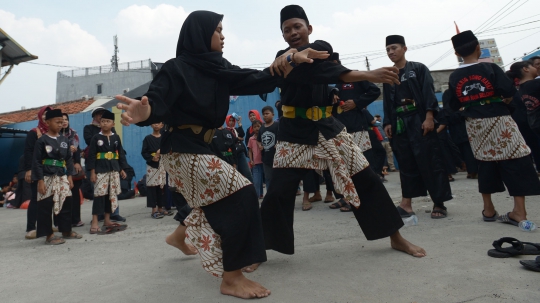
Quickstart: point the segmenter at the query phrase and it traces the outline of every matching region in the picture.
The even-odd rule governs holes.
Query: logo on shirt
[[[276,142],[276,138],[274,133],[269,131],[265,131],[261,136],[261,142],[265,151],[266,151],[270,150],[274,146]]]
[[[539,107],[540,105],[540,100],[537,98],[531,95],[522,95],[522,99],[528,111],[532,111]]]
[[[60,145],[61,148],[68,148],[68,146],[66,142],[61,142]]]
[[[465,77],[458,81],[455,89],[455,93],[461,103],[464,103],[491,97],[495,95],[494,87],[488,79],[480,75],[470,75]]]
[[[410,71],[409,74],[408,78],[407,77],[406,79],[405,77],[405,72],[402,76],[400,81],[403,82],[409,80],[407,79],[409,78],[416,78],[416,73],[414,71]]]
[[[230,139],[232,139],[232,135],[230,134],[226,134],[226,137]]]
[[[346,83],[348,84],[342,84],[342,89],[345,90],[349,90],[354,89],[354,84],[350,83]]]
[[[102,146],[104,144],[103,140],[98,140],[97,143],[98,146]]]
[[[45,148],[47,153],[51,153],[53,151],[53,147],[49,145],[46,145]]]

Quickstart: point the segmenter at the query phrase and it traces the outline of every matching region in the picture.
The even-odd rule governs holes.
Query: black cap
[[[307,16],[304,10],[301,6],[297,5],[288,5],[281,10],[280,17],[280,29],[282,29],[282,26],[285,21],[294,18],[298,18],[302,19],[306,21],[306,25],[309,25],[309,21]]]
[[[328,60],[330,61],[334,61],[334,60],[339,62],[340,61],[339,57],[339,53],[337,52],[333,52],[330,56]]]
[[[386,37],[386,46],[393,44],[401,44],[406,45],[404,37],[399,35],[391,35]]]
[[[104,110],[101,118],[104,119],[115,120],[115,115],[111,112],[107,110]]]
[[[62,111],[59,109],[54,109],[46,112],[45,120],[47,120],[58,117],[62,118],[63,116]]]
[[[472,31],[468,30],[455,35],[451,38],[454,49],[464,45],[470,42],[476,41],[477,43],[478,39],[477,38]]]

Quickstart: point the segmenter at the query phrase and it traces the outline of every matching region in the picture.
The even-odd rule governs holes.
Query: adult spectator
[[[245,133],[242,126],[242,120],[239,115],[237,120],[231,115],[227,115],[226,120],[227,129],[232,133],[236,140],[235,144],[236,148],[236,169],[245,177],[251,182],[253,182],[252,175],[248,165],[247,150],[243,142],[245,137]],[[235,128],[237,122],[239,126]]]
[[[253,124],[255,121],[259,121],[262,125],[262,120],[259,111],[255,110],[250,110],[248,113],[248,115],[249,119],[252,124],[247,130],[246,134],[245,135],[245,144],[248,145],[249,141],[250,138],[254,135]]]

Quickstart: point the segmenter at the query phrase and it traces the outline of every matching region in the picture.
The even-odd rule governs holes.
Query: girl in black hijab
[[[254,95],[272,92],[283,78],[272,76],[268,70],[262,71],[238,68],[222,57],[224,42],[222,22],[223,15],[205,11],[195,11],[188,16],[182,27],[177,47],[176,57],[166,62],[153,80],[148,91],[140,101],[121,96],[116,97],[127,104],[118,103],[118,108],[127,111],[122,114],[122,124],[138,123],[140,127],[163,121],[169,130],[162,137],[160,150],[164,167],[169,174],[170,182],[175,184],[193,210],[173,234],[166,238],[167,243],[178,248],[186,254],[199,253],[205,270],[214,275],[223,278],[221,293],[243,298],[266,297],[271,293],[259,284],[244,277],[241,270],[248,265],[266,261],[265,245],[260,218],[258,199],[254,186],[236,170],[213,153],[208,146],[214,135],[214,130],[222,125],[229,108],[229,95]],[[313,62],[307,57],[324,59],[328,57],[327,53],[307,50],[294,55],[294,63]],[[192,245],[184,243],[186,234]]]

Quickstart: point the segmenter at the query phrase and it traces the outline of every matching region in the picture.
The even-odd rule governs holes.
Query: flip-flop
[[[434,219],[442,219],[447,217],[447,210],[439,209],[433,209],[431,213],[431,218]],[[434,214],[440,214],[443,216],[434,216]]]
[[[484,215],[484,209],[482,212],[483,221],[488,222],[493,222],[497,221],[497,219],[499,215],[497,211],[495,213],[492,217],[488,217]]]
[[[65,237],[67,236],[62,237],[65,239],[81,239],[83,236],[73,231],[72,231],[70,235],[71,236]]]
[[[312,209],[312,207],[311,203],[307,204],[309,203],[302,203],[302,210],[304,211],[308,211]]]
[[[329,207],[329,208],[334,209],[340,209],[340,208],[345,206],[346,204],[347,206],[347,202],[345,200],[341,199],[340,199],[336,202],[332,203]]]
[[[340,208],[340,211],[343,212],[350,212],[352,211],[351,206],[347,203],[346,205]]]
[[[522,255],[540,255],[540,243],[522,242],[514,238],[510,237],[504,237],[492,243],[492,244],[495,249],[488,250],[488,255],[495,258],[508,258],[513,256]],[[511,247],[502,247],[502,243],[508,243],[512,245]]]
[[[328,200],[325,196],[324,203],[330,203],[335,201],[334,197],[332,197],[329,199]]]
[[[164,217],[162,213],[155,211],[157,212],[152,213],[151,216],[152,218],[156,219],[160,219]]]
[[[108,225],[103,225],[103,228],[109,228],[113,230],[115,232],[123,231],[127,229],[128,225],[127,224],[123,224],[113,223],[112,225],[106,226]]]
[[[534,260],[520,260],[520,264],[521,264],[526,268],[533,271],[540,272],[540,257],[538,257]]]
[[[113,234],[115,231],[111,228],[105,228],[105,230],[103,230],[98,227],[94,231],[94,228],[90,228],[90,234],[102,235]]]
[[[64,242],[66,241],[62,238],[57,236],[52,236],[52,237],[46,240],[46,244],[54,245],[58,245],[66,243]],[[53,242],[53,241],[59,241],[54,243]]]
[[[163,212],[162,210],[161,215],[166,216],[170,216],[174,215],[174,212],[171,210],[166,210],[164,211]]]
[[[497,222],[498,221],[502,223],[509,224],[516,226],[519,226],[519,223],[511,218],[510,219],[510,215],[509,217],[510,212],[507,213],[502,215],[501,215],[497,218]]]
[[[319,198],[315,196],[312,197],[307,200],[310,202],[310,203],[322,201],[322,197]]]
[[[408,212],[404,209],[399,206],[396,207],[396,208],[402,219],[403,218],[408,218],[416,214],[414,213],[416,212]]]

